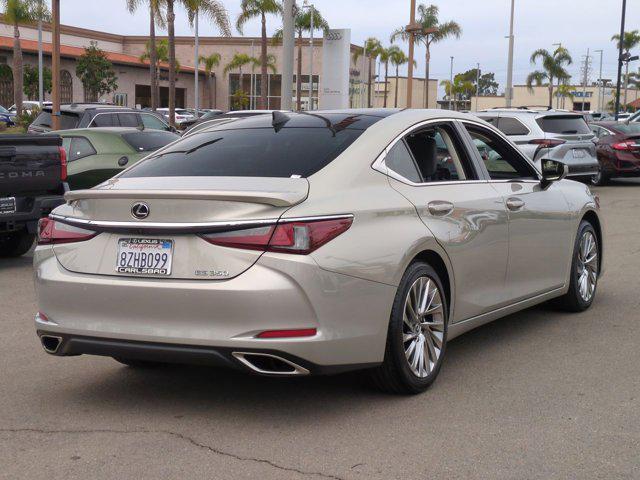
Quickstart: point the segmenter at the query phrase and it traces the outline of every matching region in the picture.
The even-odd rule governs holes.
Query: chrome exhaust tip
[[[254,372],[262,374],[286,376],[294,376],[307,375],[310,373],[307,369],[288,360],[272,354],[244,352],[233,352],[232,356]]]
[[[45,351],[50,354],[56,354],[62,342],[62,338],[57,336],[46,335],[42,335],[40,338],[42,346]]]

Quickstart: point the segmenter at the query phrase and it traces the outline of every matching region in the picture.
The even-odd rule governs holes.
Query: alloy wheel
[[[578,291],[583,301],[588,302],[592,299],[597,284],[598,272],[598,245],[594,235],[591,231],[585,231],[581,237],[578,252],[577,267],[578,283]]]
[[[421,276],[413,283],[406,296],[403,313],[403,346],[408,364],[413,374],[420,378],[426,377],[436,368],[442,352],[445,324],[442,295],[435,281],[427,276]]]

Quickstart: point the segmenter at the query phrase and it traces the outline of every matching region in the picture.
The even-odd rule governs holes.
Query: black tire
[[[409,266],[400,283],[393,305],[389,325],[384,360],[382,364],[371,372],[371,377],[374,384],[383,391],[398,394],[416,394],[425,391],[435,380],[440,370],[444,357],[446,347],[448,320],[448,307],[441,279],[435,270],[426,263],[416,262]],[[412,286],[420,277],[427,277],[435,282],[441,294],[443,311],[443,338],[439,357],[432,371],[425,377],[421,378],[412,372],[405,351],[403,339],[403,316],[406,299]]]
[[[601,251],[601,246],[596,232],[592,225],[588,221],[584,220],[580,224],[576,237],[572,259],[569,290],[566,294],[556,299],[552,302],[556,307],[569,312],[581,312],[589,308],[593,302],[597,291],[597,281],[599,274],[599,267]],[[579,292],[580,262],[579,256],[580,242],[587,231],[591,233],[596,241],[598,255],[597,260],[598,265],[597,270],[595,287],[591,296],[588,300],[584,299]]]
[[[591,184],[595,186],[604,186],[608,184],[610,180],[610,178],[606,173],[601,170],[600,170],[598,174],[592,176],[590,180]]]
[[[18,257],[23,255],[29,251],[33,245],[36,236],[25,231],[21,231],[19,232],[15,232],[0,234],[0,257]]]
[[[111,357],[115,360],[120,363],[132,368],[157,368],[164,365],[163,363],[159,362],[148,361],[118,357]]]

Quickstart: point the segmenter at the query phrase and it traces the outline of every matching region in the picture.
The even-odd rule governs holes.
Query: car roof
[[[67,113],[83,113],[86,111],[94,110],[103,112],[104,111],[111,111],[116,112],[120,111],[129,112],[139,112],[141,111],[133,108],[114,105],[109,104],[83,103],[74,103],[70,104],[63,104],[59,107],[61,111]],[[50,111],[52,107],[47,105],[44,109]]]
[[[140,134],[163,132],[162,130],[144,129],[145,130],[134,127],[94,127],[90,128],[71,129],[56,131],[52,133],[72,136],[75,135],[109,134],[117,135],[121,135],[129,133],[142,133]]]

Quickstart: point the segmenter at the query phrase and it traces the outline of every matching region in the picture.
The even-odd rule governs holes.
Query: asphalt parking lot
[[[584,314],[563,314],[544,306],[513,315],[451,341],[443,369],[435,385],[423,395],[404,397],[387,396],[370,389],[357,373],[334,377],[275,380],[210,369],[179,366],[150,370],[132,370],[104,357],[54,358],[43,353],[31,322],[36,309],[31,274],[31,257],[0,261],[0,455],[0,479],[107,479],[118,478],[189,479],[396,479],[438,478],[493,479],[640,479],[640,209],[640,181],[629,180],[599,189],[607,228],[606,269],[593,308]]]

